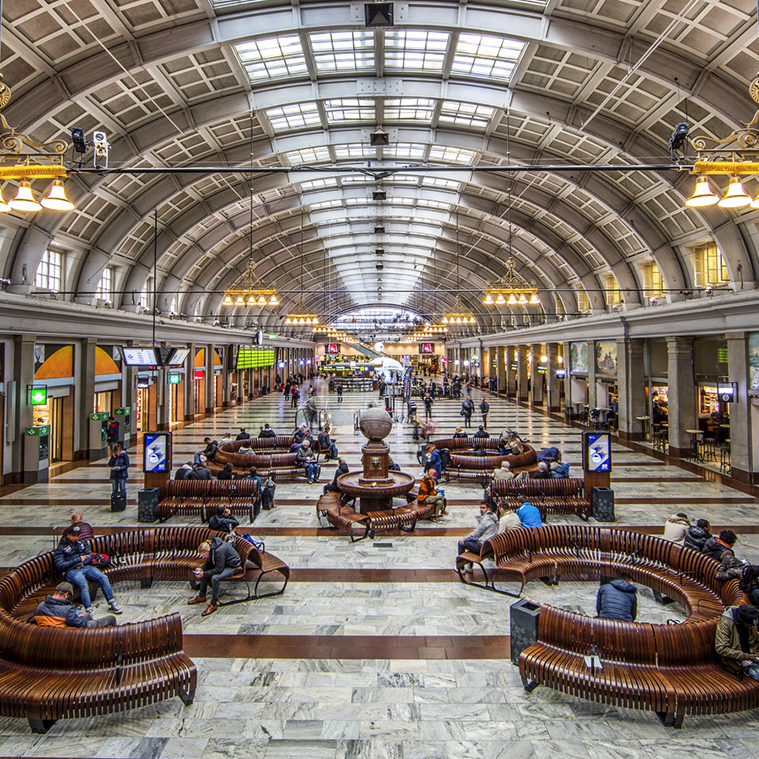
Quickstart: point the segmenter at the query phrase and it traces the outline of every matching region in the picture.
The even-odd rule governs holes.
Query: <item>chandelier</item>
[[[320,320],[318,314],[305,313],[305,299],[302,295],[299,300],[299,312],[285,315],[285,324],[293,326],[313,326],[313,331],[325,331],[330,328],[320,324]]]
[[[274,306],[279,304],[276,290],[265,285],[254,273],[255,265],[251,258],[248,263],[246,273],[238,282],[239,287],[232,289],[225,289],[222,305],[227,306]]]
[[[36,212],[42,209],[61,211],[69,211],[74,209],[74,204],[66,197],[63,181],[68,176],[63,163],[68,144],[63,140],[56,140],[45,143],[38,143],[8,124],[4,116],[0,113],[0,180],[15,180],[19,181],[17,195],[7,203],[0,193],[0,213],[7,213],[11,211]],[[54,179],[53,183],[47,195],[40,202],[35,198],[31,183],[34,179]],[[11,89],[0,81],[0,110],[4,109],[11,100]]]
[[[505,261],[506,274],[485,290],[484,304],[493,305],[537,304],[539,301],[537,296],[538,290],[534,283],[529,283],[516,272],[514,259],[510,257]]]
[[[759,143],[759,111],[758,109],[750,123],[743,123],[743,127],[722,140],[701,136],[692,139],[692,144],[699,154],[690,174],[699,175],[693,193],[685,202],[686,206],[696,208],[717,205],[722,208],[739,208],[744,207],[759,208],[759,196],[754,198],[745,191],[741,176],[759,176],[759,150],[755,148]],[[722,197],[712,189],[708,177],[717,175],[730,176],[729,183],[725,193]],[[759,103],[759,77],[749,85],[749,94],[754,101]]]

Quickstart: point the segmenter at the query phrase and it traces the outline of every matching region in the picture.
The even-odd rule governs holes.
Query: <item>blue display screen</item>
[[[609,472],[611,469],[611,460],[610,437],[609,433],[587,433],[586,442],[586,471],[591,472]]]
[[[145,444],[144,455],[144,472],[166,472],[168,467],[167,454],[167,445],[168,435],[157,433],[146,433],[144,440]]]

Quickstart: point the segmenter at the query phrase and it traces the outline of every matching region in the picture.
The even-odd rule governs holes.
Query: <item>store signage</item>
[[[589,472],[611,472],[611,441],[609,433],[597,433],[583,432],[583,459],[584,471]]]
[[[181,377],[179,374],[169,374],[168,377],[168,381],[170,385],[177,385],[180,383]]]
[[[717,393],[720,401],[726,403],[734,403],[738,401],[737,388],[737,383],[718,383],[717,388]]]
[[[204,378],[205,370],[201,368],[202,369],[200,369],[195,368],[194,371],[193,376],[194,380],[203,380]]]
[[[29,392],[29,405],[36,406],[47,404],[47,386],[31,386]]]

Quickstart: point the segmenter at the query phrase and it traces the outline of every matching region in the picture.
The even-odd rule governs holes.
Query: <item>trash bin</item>
[[[518,665],[521,652],[537,642],[540,605],[523,597],[510,606],[510,628],[511,660],[513,664]]]
[[[144,488],[138,492],[138,522],[154,522],[158,520],[157,508],[160,498],[160,488]]]
[[[611,488],[605,487],[593,487],[591,493],[591,499],[592,515],[597,521],[604,522],[615,522],[614,492]]]

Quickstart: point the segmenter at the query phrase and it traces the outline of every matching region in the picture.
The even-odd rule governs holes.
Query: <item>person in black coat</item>
[[[118,492],[126,495],[126,481],[128,477],[128,469],[130,465],[129,457],[122,447],[120,443],[113,444],[113,454],[109,460],[108,465],[111,470],[110,477],[112,484],[112,491],[115,496]]]
[[[228,506],[218,505],[216,513],[211,516],[208,521],[209,528],[220,531],[231,533],[239,525],[239,521],[232,514]]]
[[[630,575],[621,574],[619,578],[601,586],[598,592],[596,608],[598,617],[612,620],[634,622],[637,614],[637,588],[632,584]]]
[[[337,482],[337,480],[340,475],[349,473],[349,468],[344,458],[338,458],[338,465],[333,480],[323,488],[323,494],[330,492],[341,492]]]
[[[710,524],[708,520],[704,519],[698,519],[695,525],[690,527],[684,539],[684,546],[700,551],[703,551],[705,544],[712,536],[710,532]]]
[[[461,413],[464,417],[464,426],[468,428],[471,427],[471,416],[473,412],[474,408],[474,404],[470,396],[468,394],[461,406]]]
[[[240,433],[236,436],[236,440],[250,440],[251,437],[244,427],[240,427]]]
[[[218,441],[212,441],[210,437],[205,437],[203,442],[207,445],[202,452],[203,455],[205,455],[207,460],[213,461],[217,451],[218,447]]]
[[[486,400],[483,398],[479,406],[482,419],[483,428],[487,426],[487,419],[490,407]]]
[[[220,470],[216,475],[217,480],[229,480],[233,479],[233,465],[231,462],[227,462],[222,470]]]
[[[275,438],[276,434],[271,428],[269,424],[265,424],[263,428],[260,432],[258,436],[260,439],[269,438]]]

